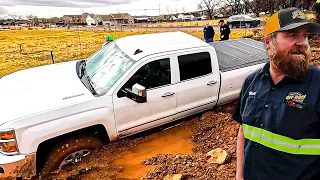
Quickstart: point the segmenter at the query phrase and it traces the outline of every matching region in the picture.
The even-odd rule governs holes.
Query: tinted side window
[[[179,67],[180,71],[180,81],[186,80],[189,79],[194,78],[208,74],[212,72],[211,60],[210,55],[208,52],[202,52],[200,53],[190,54],[186,55],[178,56]]]
[[[149,63],[142,67],[143,68],[147,70],[147,72],[148,72],[144,82],[143,81],[141,85],[145,86],[148,89],[155,88],[166,85],[171,84],[170,62],[170,59],[168,58],[160,60],[154,61],[153,61]]]
[[[147,89],[149,89],[171,84],[170,62],[170,61],[169,57],[168,59],[167,57],[166,59],[164,59],[153,61],[141,67],[128,81],[122,88],[122,89],[126,89],[127,88],[131,89],[133,85],[137,83],[143,86]],[[125,96],[121,93],[121,89],[118,93],[118,97],[122,97]]]

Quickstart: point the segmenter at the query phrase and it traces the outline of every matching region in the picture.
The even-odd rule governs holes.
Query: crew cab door
[[[169,55],[151,59],[137,66],[115,92],[113,96],[113,100],[115,117],[116,126],[119,136],[127,135],[139,132],[165,123],[174,119],[174,115],[176,111],[177,85],[172,84],[172,75],[171,71],[172,67],[172,59]],[[130,88],[137,83],[146,88],[146,102],[139,103],[127,97],[121,90],[126,88]]]
[[[188,51],[181,53],[176,57],[176,61],[179,71],[178,75],[179,79],[178,87],[177,108],[177,118],[181,118],[203,111],[207,110],[214,107],[217,103],[220,83],[219,69],[215,51],[211,50],[201,49],[192,51]]]

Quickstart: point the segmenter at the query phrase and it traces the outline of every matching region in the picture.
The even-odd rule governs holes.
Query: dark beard
[[[310,47],[306,48],[302,47],[303,46],[298,46],[294,49],[287,52],[288,51],[281,51],[277,50],[277,46],[275,42],[274,41],[271,47],[270,58],[271,56],[271,61],[276,68],[281,72],[292,78],[298,78],[304,76],[307,72],[309,68],[309,64],[311,53]],[[295,55],[291,53],[300,53],[303,55],[299,57],[293,56]]]

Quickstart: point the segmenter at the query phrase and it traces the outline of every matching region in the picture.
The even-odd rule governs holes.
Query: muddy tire
[[[61,168],[64,161],[65,162],[74,163],[74,159],[78,162],[86,155],[94,150],[98,149],[103,147],[103,142],[97,137],[93,135],[89,134],[82,134],[84,135],[79,135],[70,137],[61,141],[51,149],[47,156],[43,166],[42,173],[46,174],[57,170]],[[76,156],[77,158],[73,158]],[[81,157],[79,160],[79,156]],[[69,158],[72,157],[71,159]]]

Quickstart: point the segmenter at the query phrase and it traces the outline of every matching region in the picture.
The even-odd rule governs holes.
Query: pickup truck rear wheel
[[[63,140],[56,145],[49,153],[47,157],[43,167],[42,172],[46,174],[58,170],[60,170],[64,165],[76,163],[81,161],[83,157],[84,157],[90,154],[93,150],[97,149],[102,148],[104,144],[103,143],[99,138],[93,135],[82,135],[78,136],[74,136]]]

